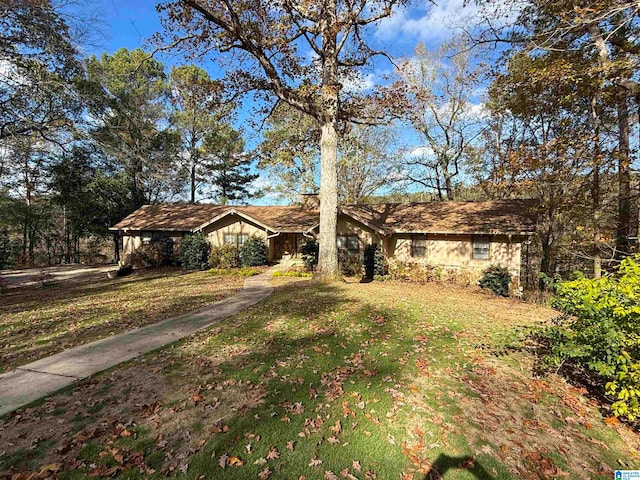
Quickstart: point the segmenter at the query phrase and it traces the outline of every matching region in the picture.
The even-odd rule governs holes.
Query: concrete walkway
[[[283,262],[261,274],[247,278],[241,291],[234,296],[214,303],[201,310],[176,317],[67,350],[49,357],[27,364],[9,372],[0,375],[0,416],[8,413],[101,371],[188,336],[223,319],[258,303],[270,295],[274,291],[269,281],[273,272],[287,268],[288,264]]]

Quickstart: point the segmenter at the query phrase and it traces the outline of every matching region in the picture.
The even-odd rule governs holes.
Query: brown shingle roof
[[[229,208],[228,206],[210,205],[172,204],[156,204],[154,205],[144,205],[113,226],[112,229],[149,230],[159,230],[190,231],[198,226],[219,215]]]
[[[244,213],[279,232],[305,232],[311,229],[319,223],[319,210],[310,210],[297,206],[245,206],[243,207],[234,207],[238,211]]]
[[[517,234],[533,232],[535,222],[534,209],[538,201],[518,199],[475,202],[439,202],[399,204],[395,203],[364,205],[347,205],[340,208],[342,212],[382,233],[442,233],[485,234],[510,233]],[[143,206],[115,225],[112,229],[191,231],[219,216],[234,211],[252,218],[275,232],[306,232],[319,223],[319,211],[308,210],[298,206],[252,206],[160,204]]]
[[[528,199],[512,199],[475,202],[444,202],[410,203],[401,204],[395,203],[364,205],[350,205],[341,207],[343,212],[384,233],[452,233],[475,234],[517,234],[533,232],[535,224],[535,208],[538,204],[538,200]]]
[[[162,204],[155,205],[144,205],[111,228],[118,231],[124,229],[139,230],[191,231],[225,213],[235,211],[245,214],[270,228],[275,232],[294,232],[306,231],[314,227],[319,222],[319,212],[315,210],[308,210],[295,206],[242,206],[220,205]]]

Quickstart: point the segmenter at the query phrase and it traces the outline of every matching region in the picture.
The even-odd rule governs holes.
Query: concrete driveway
[[[77,264],[71,265],[63,265],[50,267],[15,270],[1,270],[0,274],[6,287],[13,288],[40,284],[45,278],[47,281],[76,280],[88,280],[97,276],[106,276],[107,272],[116,270],[118,266],[114,264],[109,265],[89,266]]]

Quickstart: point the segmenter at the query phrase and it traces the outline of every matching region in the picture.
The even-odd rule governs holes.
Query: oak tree
[[[338,276],[338,264],[336,237],[338,202],[337,173],[337,124],[340,119],[355,116],[357,111],[348,108],[349,104],[341,93],[344,79],[368,65],[374,57],[382,53],[371,48],[367,42],[367,28],[392,14],[394,8],[408,0],[240,0],[170,0],[159,5],[158,10],[164,15],[163,22],[170,45],[195,57],[216,52],[227,70],[229,82],[241,91],[261,92],[263,100],[283,102],[311,116],[319,123],[321,131],[320,244],[318,275],[328,280]],[[309,61],[309,51],[314,59]]]

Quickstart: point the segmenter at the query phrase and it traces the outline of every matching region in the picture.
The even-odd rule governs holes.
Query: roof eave
[[[201,231],[208,226],[213,224],[218,221],[230,215],[234,214],[238,216],[267,230],[275,233],[280,231],[269,226],[249,215],[248,215],[233,208],[222,213],[210,220],[202,224],[191,230],[191,232],[197,232]]]

